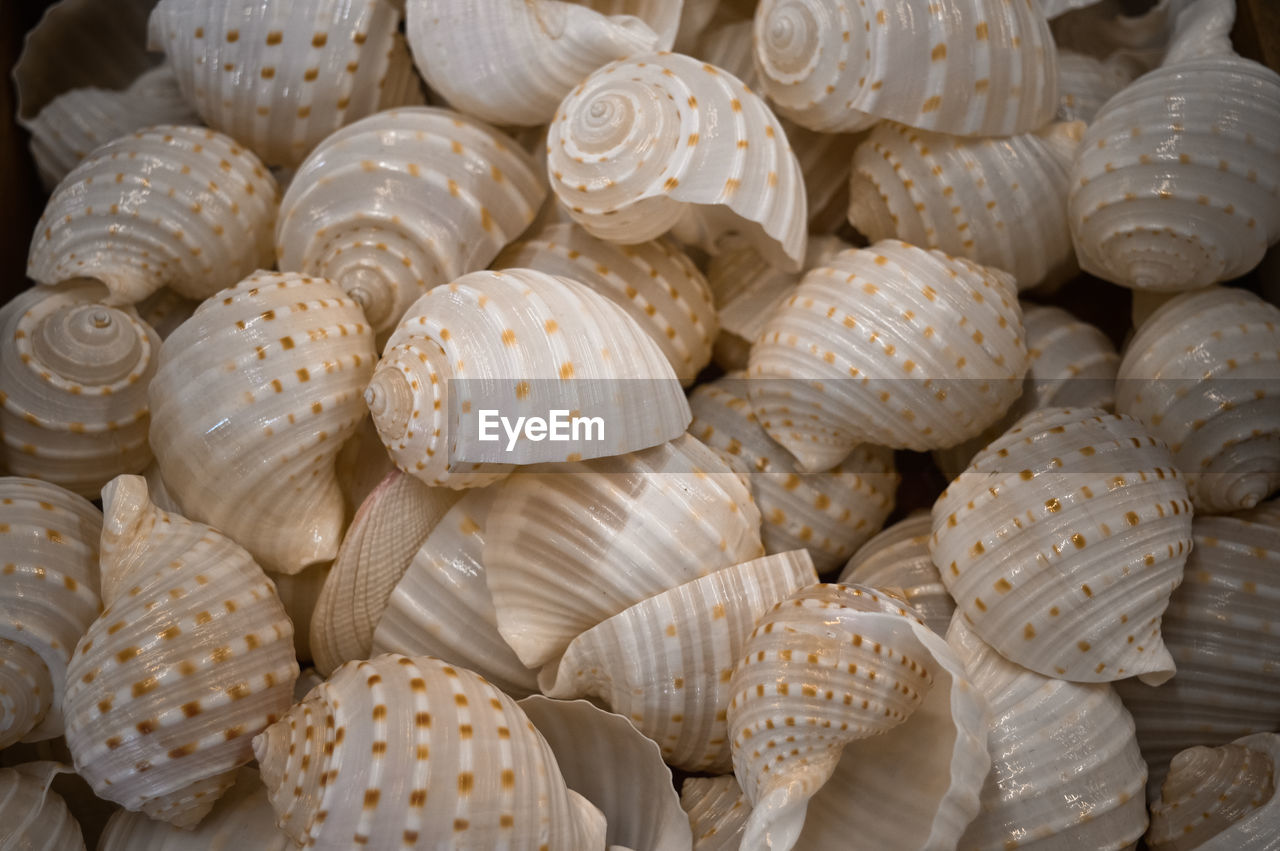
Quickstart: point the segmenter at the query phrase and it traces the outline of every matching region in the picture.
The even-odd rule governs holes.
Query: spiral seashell
[[[431,658],[385,654],[372,660],[349,662],[254,740],[254,749],[278,822],[295,842],[326,850],[353,846],[435,848],[442,842],[453,847],[533,849],[542,846],[569,851],[604,847],[605,819],[592,804],[565,786],[552,751],[519,707],[508,697],[475,674]]]
[[[716,777],[704,777],[692,776],[685,778],[681,788],[681,804],[688,814],[693,834],[693,848],[697,851],[738,851],[747,820],[751,812],[750,804],[734,776],[730,774]]]
[[[724,568],[641,601],[576,636],[557,662],[544,668],[538,679],[545,695],[555,698],[598,697],[613,711],[630,719],[642,733],[657,743],[666,762],[687,771],[726,771],[732,763],[725,715],[730,699],[730,675],[755,622],[774,604],[818,579],[805,550],[763,557]]]
[[[1280,309],[1244,290],[1217,287],[1175,297],[1150,316],[1129,344],[1118,372],[1116,410],[1140,418],[1156,436],[1167,442],[1179,469],[1184,472],[1196,512],[1215,514],[1250,508],[1280,488],[1280,453],[1275,442],[1280,430]]]
[[[530,224],[547,191],[532,159],[509,138],[456,112],[426,107],[389,111],[366,118],[326,138],[300,167],[284,197],[275,240],[281,268],[327,277],[355,298],[378,333],[390,332],[417,297],[468,272],[484,269],[504,246]]]
[[[713,451],[686,434],[668,443],[618,458],[544,468],[512,477],[503,483],[492,512],[503,520],[487,535],[483,555],[486,579],[493,596],[499,631],[525,665],[535,668],[554,660],[579,634],[643,600],[713,572],[764,555],[760,534],[760,515],[743,480]]]
[[[1000,417],[1018,396],[1027,364],[1019,309],[1011,277],[1000,271],[888,239],[869,248],[843,252],[825,266],[810,271],[787,302],[769,320],[750,354],[748,396],[764,429],[798,459],[802,471],[815,472],[835,466],[857,443],[868,442],[895,448],[928,449],[953,445],[977,434]]]
[[[658,346],[618,305],[575,281],[532,270],[478,271],[428,293],[415,302],[390,338],[364,395],[380,435],[399,468],[429,484],[456,487],[483,486],[503,477],[514,465],[617,455],[649,447],[674,438],[688,425],[689,409],[673,372]],[[557,408],[574,410],[607,423],[599,439],[542,443],[521,437],[511,449],[480,444],[473,406],[473,402],[505,412],[519,410],[541,414]],[[467,457],[486,452],[498,461],[471,463]],[[625,386],[625,393],[607,389],[612,381]]]
[[[955,603],[948,593],[930,556],[928,544],[933,522],[927,513],[921,511],[885,529],[861,546],[844,567],[838,581],[842,584],[859,584],[897,593],[912,607],[929,628],[940,635],[945,635],[955,609]]]
[[[657,343],[683,385],[689,386],[710,360],[712,345],[719,327],[711,290],[705,277],[672,239],[662,238],[634,245],[615,245],[595,238],[576,225],[562,223],[549,225],[532,236],[507,247],[491,266],[495,269],[522,267],[560,276],[582,283],[619,305]]]
[[[891,122],[880,122],[854,153],[848,212],[849,222],[873,242],[893,237],[923,248],[933,248],[1011,273],[1020,289],[1061,283],[1076,272],[1066,206],[1068,171],[1086,125],[1081,122],[1052,124],[1038,131],[1005,138],[962,138],[919,130]]]
[[[31,851],[84,851],[85,847],[80,826],[69,811],[63,799],[50,787],[57,774],[70,773],[70,769],[56,762],[41,761],[28,763],[11,768],[0,768],[0,813],[4,826],[3,839],[6,847]]]
[[[251,760],[250,738],[286,711],[298,669],[292,642],[292,627],[269,580],[246,551],[212,528],[154,508],[141,477],[122,475],[103,489],[105,520],[101,543],[103,612],[80,641],[66,671],[66,739],[78,772],[100,797],[185,829],[196,825],[234,781],[235,769]]]
[[[1191,549],[1191,508],[1183,481],[1164,446],[1133,419],[1093,409],[1048,408],[1033,412],[978,454],[970,467],[948,486],[933,507],[932,558],[967,625],[1008,659],[1043,675],[1081,682],[1107,682],[1134,676],[1154,686],[1172,677],[1175,665],[1161,638],[1160,621]]]
[[[334,459],[344,441],[354,433],[364,412],[359,394],[369,379],[376,357],[371,331],[357,305],[326,280],[289,273],[259,272],[207,301],[163,345],[161,366],[149,388],[152,411],[150,440],[166,484],[190,517],[215,526],[245,548],[268,570],[287,574],[335,557],[344,522],[343,498],[334,473]]]
[[[586,78],[562,103],[548,134],[548,167],[553,191],[577,222],[593,235],[614,242],[635,243],[655,238],[678,225],[709,250],[719,235],[735,230],[749,237],[770,264],[796,271],[804,255],[806,211],[802,174],[782,128],[761,98],[726,71],[679,54],[650,54],[607,65]]]
[[[201,301],[187,298],[167,288],[162,288],[133,306],[141,320],[155,330],[161,341],[165,339],[194,313]]]
[[[850,0],[762,0],[755,14],[755,55],[765,92],[782,115],[810,129],[824,132],[861,130],[881,118],[923,129],[963,136],[1007,136],[1033,131],[1051,120],[1056,104],[1056,64],[1054,44],[1039,3],[1002,3],[995,0],[946,0],[924,14],[905,2],[881,0],[855,4]]]
[[[1059,48],[1058,53],[1058,94],[1059,100],[1056,118],[1061,121],[1091,123],[1102,106],[1113,96],[1131,83],[1140,71],[1138,63],[1125,55],[1117,54],[1104,60],[1081,53]]]
[[[117,474],[141,472],[151,461],[152,451],[148,443],[149,413],[147,388],[155,373],[160,339],[129,309],[111,308],[100,303],[106,290],[90,281],[73,281],[54,287],[35,287],[16,296],[0,309],[0,462],[12,474],[46,480],[86,497],[96,497],[102,486]]]
[[[313,617],[331,566],[321,563],[310,567],[296,574],[268,573],[289,619],[294,626],[294,642],[295,654],[300,664],[313,662],[310,638]]]
[[[203,300],[258,268],[272,266],[270,231],[278,209],[277,184],[258,159],[230,138],[206,128],[157,125],[117,139],[93,151],[62,180],[45,207],[29,250],[27,275],[42,284],[54,284],[76,278],[94,278],[108,287],[108,303],[127,304],[141,301],[166,285],[182,296]]]
[[[270,166],[297,166],[321,140],[343,126],[383,108],[423,102],[404,40],[396,34],[401,12],[391,0],[270,0],[160,0],[149,18],[148,48],[165,52],[184,95],[208,125],[244,143]]]
[[[689,397],[694,416],[688,432],[717,451],[732,468],[746,477],[763,520],[761,536],[767,554],[807,548],[819,574],[834,570],[879,529],[894,507],[894,498],[900,479],[895,471],[892,451],[868,444],[859,445],[834,469],[820,473],[799,473],[793,457],[762,430],[747,400],[747,384],[741,374],[731,374],[719,380],[698,386]]]

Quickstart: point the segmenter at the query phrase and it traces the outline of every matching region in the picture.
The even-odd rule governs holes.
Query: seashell
[[[338,481],[343,493],[348,516],[353,518],[357,510],[388,475],[397,469],[386,450],[370,416],[362,418],[355,434],[344,443],[335,462]]]
[[[674,438],[688,425],[689,409],[669,363],[655,342],[618,305],[575,281],[532,270],[478,271],[428,293],[413,304],[389,340],[364,396],[378,430],[398,467],[428,484],[458,487],[483,486],[503,477],[514,465],[612,456],[649,447]],[[522,437],[510,448],[482,445],[472,404],[505,412],[518,410],[543,414],[557,408],[577,411],[609,425],[599,439],[541,443]],[[626,384],[626,394],[601,392],[611,381]],[[478,456],[493,460],[471,463]]]
[[[1033,412],[978,454],[969,468],[952,482],[933,506],[932,558],[967,625],[1008,659],[1045,676],[1081,682],[1106,682],[1134,676],[1154,686],[1171,678],[1175,665],[1161,638],[1160,621],[1191,549],[1191,509],[1182,477],[1173,466],[1168,450],[1134,419],[1093,409],[1048,408]]]
[[[1143,76],[1106,103],[1088,129],[1071,173],[1069,215],[1073,238],[1082,269],[1114,283],[1139,290],[1180,291],[1201,288],[1242,275],[1259,265],[1268,246],[1280,240],[1280,164],[1271,130],[1280,122],[1280,74],[1232,52],[1227,38],[1234,16],[1233,1],[1193,3],[1178,15],[1175,36],[1161,67]]]
[[[425,292],[469,272],[485,268],[503,247],[530,224],[547,191],[533,161],[508,137],[463,115],[439,108],[413,108],[384,112],[364,119],[326,138],[300,167],[284,197],[275,239],[281,268],[327,277],[359,301],[372,326],[382,335],[394,328],[410,305]]]
[[[930,556],[928,545],[933,523],[926,512],[918,512],[884,530],[862,545],[844,567],[838,581],[842,584],[858,584],[893,592],[904,599],[934,632],[945,635],[955,609],[955,603],[948,593]]]
[[[371,332],[358,306],[329,281],[290,273],[259,272],[205,302],[163,345],[161,366],[149,388],[152,411],[150,439],[166,485],[191,518],[210,523],[245,547],[266,570],[289,574],[336,556],[344,521],[343,498],[334,473],[334,459],[344,441],[354,433],[364,412],[359,393],[368,381],[376,357]]]
[[[373,634],[373,651],[432,656],[475,672],[510,695],[521,697],[537,692],[536,672],[527,669],[499,632],[497,618],[483,560],[486,522],[500,485],[468,490],[433,528],[415,554],[388,599],[386,609]]]
[[[734,776],[730,774],[716,777],[689,776],[684,779],[681,789],[681,804],[688,814],[693,834],[693,848],[697,851],[738,851],[747,820],[751,812],[750,804]]]
[[[297,166],[320,141],[343,126],[384,108],[423,102],[405,42],[397,33],[401,11],[389,0],[301,0],[297,2],[264,2],[260,0],[160,0],[149,19],[148,48],[165,52],[184,95],[209,126],[237,139],[271,166]]]
[[[1104,60],[1085,54],[1059,48],[1058,53],[1058,105],[1056,119],[1067,122],[1080,121],[1091,123],[1102,106],[1113,96],[1131,83],[1142,70],[1134,59],[1124,54],[1116,54]]]
[[[1111,685],[1101,683],[1084,684],[1049,678],[1009,662],[979,638],[961,618],[954,619],[946,639],[963,663],[974,689],[989,703],[992,721],[987,745],[992,758],[976,819],[969,824],[959,844],[963,848],[984,851],[1009,848],[1056,849],[1082,848],[1111,849],[1132,848],[1148,825],[1142,793],[1147,773],[1134,737],[1133,722]]]
[[[1046,19],[1052,20],[1062,15],[1074,10],[1087,7],[1099,2],[1099,0],[1039,0],[1041,9]]]
[[[100,303],[106,290],[90,281],[73,281],[54,287],[34,287],[19,294],[0,309],[0,434],[3,438],[0,462],[11,474],[43,479],[87,497],[96,497],[102,486],[117,474],[141,472],[151,461],[152,451],[148,443],[149,411],[146,390],[156,371],[160,339],[128,308],[111,308]]]
[[[294,625],[294,639],[295,655],[300,663],[312,662],[313,656],[310,639],[313,617],[330,569],[330,565],[321,563],[310,567],[297,574],[273,573],[267,575],[275,585],[277,594],[289,619]]]
[[[1117,410],[1141,419],[1155,435],[1168,443],[1178,468],[1184,472],[1196,512],[1215,514],[1250,508],[1280,488],[1280,455],[1275,440],[1280,431],[1280,309],[1244,290],[1216,287],[1174,298],[1153,313],[1130,342],[1119,370],[1116,395]]]
[[[162,288],[134,305],[140,319],[155,330],[161,341],[165,339],[194,313],[200,304],[199,300],[187,298],[167,288]]]
[[[235,769],[251,760],[250,738],[286,711],[298,669],[292,643],[293,629],[267,577],[244,550],[212,528],[157,509],[150,502],[142,477],[120,476],[103,489],[105,520],[101,543],[103,611],[79,643],[66,671],[66,739],[77,770],[98,796],[182,828],[194,827],[235,780]]]
[[[1158,66],[1168,48],[1176,14],[1189,4],[1189,0],[1159,0],[1139,15],[1127,15],[1122,0],[1103,0],[1073,9],[1052,21],[1051,29],[1060,54],[1064,49],[1081,53],[1105,60],[1120,53],[1136,61],[1143,72]]]
[[[605,817],[586,799],[566,788],[551,749],[513,700],[472,672],[429,658],[386,654],[369,661],[349,662],[254,740],[254,748],[279,826],[296,842],[326,850],[353,846],[435,848],[441,842],[462,848],[550,848],[572,850],[604,847]]]
[[[804,255],[806,210],[801,170],[779,123],[760,98],[728,72],[679,54],[649,54],[610,64],[588,76],[563,102],[548,134],[548,165],[552,189],[573,218],[595,237],[626,244],[650,240],[678,225],[677,235],[710,251],[719,235],[735,230],[747,236],[771,265],[797,271]]]
[[[686,434],[668,443],[614,459],[543,468],[504,481],[493,510],[503,520],[485,539],[483,562],[500,633],[525,665],[536,668],[554,660],[579,634],[646,599],[716,571],[764,555],[760,534],[760,517],[746,484],[716,453]]]
[[[390,595],[433,528],[440,523],[460,495],[452,490],[427,487],[419,481],[394,469],[362,504],[345,535],[336,558],[317,600],[310,626],[310,644],[314,651],[315,665],[326,677],[346,661],[371,657],[374,631],[387,606]]]
[[[755,57],[765,92],[782,115],[812,130],[827,132],[865,129],[878,119],[888,119],[922,129],[963,136],[1007,136],[1033,131],[1051,120],[1056,104],[1056,52],[1048,25],[1037,3],[1003,4],[993,0],[948,0],[927,15],[913,14],[910,7],[885,0],[856,5],[848,0],[762,0],[755,13]]]
[[[55,762],[42,761],[28,763],[11,768],[0,768],[0,817],[5,825],[3,838],[5,847],[33,851],[84,851],[85,847],[80,826],[70,812],[62,798],[50,788],[57,774],[70,773],[70,768]]]
[[[999,418],[1017,397],[1028,362],[1012,277],[1000,271],[888,239],[869,248],[845,251],[824,266],[810,271],[790,299],[770,318],[751,352],[749,378],[748,396],[763,428],[797,458],[801,469],[811,473],[833,467],[859,442],[919,450],[949,446],[973,436]]]
[[[606,848],[651,849],[655,851],[690,851],[692,839],[690,825],[673,787],[671,771],[663,763],[657,746],[637,731],[633,724],[623,717],[604,711],[585,700],[559,701],[533,694],[518,703],[550,746],[568,787],[586,797],[602,811],[607,821]]]
[[[560,659],[538,674],[545,695],[555,698],[596,697],[613,711],[630,719],[643,734],[659,744],[664,761],[686,771],[726,771],[731,763],[725,712],[730,700],[730,674],[754,623],[774,604],[818,579],[805,550],[768,556],[724,568],[641,601],[576,636]]]
[[[104,144],[83,160],[58,185],[42,213],[29,251],[27,274],[41,284],[55,284],[75,278],[93,278],[108,287],[108,303],[129,304],[140,301],[166,286],[183,296],[202,300],[253,271],[271,265],[270,229],[275,218],[278,201],[275,181],[256,158],[228,137],[204,128],[158,125]]]
[[[770,438],[760,426],[747,400],[747,382],[739,372],[697,387],[689,397],[694,416],[688,432],[717,451],[734,470],[747,477],[753,497],[763,519],[761,537],[767,554],[806,548],[819,574],[834,570],[881,527],[894,506],[894,498],[900,479],[894,469],[893,452],[884,448],[862,443],[832,470],[821,473],[800,473],[792,456]]]
[[[811,233],[830,234],[844,226],[849,205],[849,180],[854,152],[866,137],[866,133],[825,133],[812,131],[785,119],[779,119],[801,168],[805,183],[809,229]]]
[[[761,86],[758,72],[755,65],[752,41],[753,21],[749,18],[743,19],[732,17],[717,21],[714,15],[699,35],[696,45],[692,51],[681,51],[731,73],[752,90],[759,90]]]
[[[634,245],[615,245],[595,238],[574,224],[552,224],[530,237],[508,246],[491,266],[496,269],[523,267],[568,278],[583,284],[617,304],[643,328],[658,345],[683,385],[690,386],[710,360],[712,344],[719,327],[711,290],[705,277],[672,239],[662,238]]]
[[[933,248],[1011,273],[1022,291],[1041,284],[1058,285],[1076,273],[1065,202],[1070,164],[1086,126],[1081,122],[1051,124],[1037,132],[1006,138],[962,138],[918,130],[891,122],[880,122],[854,153],[848,220],[872,242],[894,237],[923,248]]]
[[[98,545],[103,515],[86,500],[56,486],[31,479],[0,477],[0,547],[7,565],[0,574],[0,749],[22,740],[39,741],[62,735],[63,729],[62,709],[66,667],[75,645],[102,608],[98,590]]]

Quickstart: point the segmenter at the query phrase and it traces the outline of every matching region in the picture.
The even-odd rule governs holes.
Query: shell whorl
[[[1258,737],[1247,737],[1244,744],[1230,744],[1214,748],[1196,745],[1174,756],[1159,799],[1151,805],[1151,824],[1146,836],[1148,846],[1156,851],[1189,851],[1196,848],[1248,847],[1247,841],[1254,831],[1235,833],[1232,829],[1236,824],[1257,815],[1265,808],[1271,811],[1270,827],[1273,831],[1277,825],[1275,812],[1280,806],[1276,799],[1276,768],[1274,760],[1279,750],[1274,744],[1275,734],[1264,735],[1273,746],[1259,749]]]
[[[950,596],[929,553],[929,539],[932,529],[932,523],[928,513],[920,512],[885,529],[862,545],[847,562],[838,579],[839,583],[865,585],[886,591],[894,589],[910,604],[925,623],[939,635],[945,635],[955,609],[955,603]]]
[[[72,772],[70,768],[57,762],[42,761],[22,764],[15,767],[0,768],[0,816],[3,820],[5,845],[27,851],[86,851],[80,826],[60,795],[51,788],[56,775]]]

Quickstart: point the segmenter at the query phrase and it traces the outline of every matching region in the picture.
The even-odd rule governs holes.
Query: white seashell
[[[102,608],[98,590],[98,547],[103,515],[84,499],[48,483],[13,477],[0,478],[0,550],[6,563],[0,574],[0,747],[7,747],[18,741],[41,741],[63,734],[62,709],[66,666],[77,643]]]
[[[1135,676],[1154,686],[1172,677],[1175,665],[1161,639],[1160,621],[1191,549],[1191,509],[1185,486],[1166,449],[1135,420],[1094,409],[1049,408],[1033,412],[982,451],[934,504],[931,555],[966,624],[1006,658],[1045,676],[1084,682],[1106,682]]]
[[[159,290],[134,305],[140,319],[154,330],[162,341],[166,338],[193,314],[200,304],[200,300],[183,297],[167,287]]]
[[[1058,49],[1058,107],[1056,116],[1059,121],[1083,121],[1090,124],[1102,106],[1115,94],[1130,84],[1142,70],[1136,61],[1124,54],[1117,54],[1104,60],[1082,53]]]
[[[751,812],[750,804],[734,776],[734,774],[715,777],[692,776],[685,778],[681,788],[681,804],[688,814],[692,829],[694,851],[738,851],[747,820]]]
[[[4,847],[29,851],[84,851],[85,847],[80,826],[69,811],[64,801],[50,786],[57,774],[70,773],[70,768],[55,762],[31,762],[11,768],[0,768],[0,817],[4,823],[3,837]]]
[[[259,272],[207,301],[163,345],[160,368],[149,387],[152,412],[150,439],[166,485],[190,517],[212,524],[246,548],[268,570],[287,574],[335,557],[344,522],[343,498],[334,474],[334,459],[344,441],[354,433],[364,412],[359,393],[367,382],[376,358],[371,331],[357,305],[329,281],[290,273]]]
[[[843,252],[825,266],[810,271],[787,302],[769,320],[751,352],[748,394],[755,412],[766,431],[794,455],[805,472],[829,470],[860,442],[917,450],[950,446],[977,434],[1000,417],[1019,395],[1028,360],[1012,278],[1000,271],[888,239],[869,248]]]
[[[246,145],[271,166],[297,166],[318,142],[344,125],[384,108],[422,102],[404,40],[396,35],[401,13],[390,0],[212,0],[159,0],[148,25],[148,48],[165,52],[184,95],[208,125]]]
[[[912,607],[930,629],[941,635],[945,635],[955,609],[955,603],[948,593],[930,556],[928,544],[933,522],[927,513],[919,512],[885,529],[861,546],[844,567],[838,581],[843,584],[859,584],[898,594]]]
[[[388,454],[370,416],[362,418],[355,434],[345,442],[335,461],[336,472],[343,495],[348,517],[353,518],[356,512],[369,496],[396,467]]]
[[[376,426],[398,467],[429,484],[456,487],[483,486],[503,477],[514,465],[610,456],[650,447],[681,434],[690,417],[679,383],[657,344],[615,303],[577,282],[530,269],[473,272],[422,296],[410,308],[386,346],[365,395]],[[510,450],[502,442],[483,446],[476,417],[480,408],[493,408],[508,416],[517,409],[543,415],[555,408],[574,410],[607,423],[599,439],[541,443],[521,436]],[[496,460],[474,463],[469,460],[484,452]],[[604,390],[617,381],[613,393]]]
[[[724,771],[731,765],[726,716],[730,695],[730,675],[753,625],[770,607],[818,579],[806,552],[802,550],[760,558],[728,567],[645,599],[580,634],[571,642],[560,659],[542,670],[538,679],[546,696],[557,698],[594,697],[601,699],[611,710],[630,719],[640,731],[659,745],[665,762],[688,771]]]
[[[330,569],[330,565],[321,563],[310,567],[296,574],[268,573],[289,619],[294,626],[294,638],[295,655],[300,663],[311,662],[313,657],[310,639],[313,617]]]
[[[797,270],[804,255],[806,211],[802,174],[779,123],[761,99],[728,72],[679,54],[650,54],[610,64],[590,75],[563,101],[548,134],[548,166],[552,189],[575,221],[598,238],[625,243],[648,241],[678,225],[682,241],[696,241],[709,251],[720,234],[735,230],[749,237],[771,265]]]
[[[466,273],[486,268],[502,247],[528,226],[547,192],[533,161],[508,137],[458,113],[436,108],[414,108],[384,112],[364,119],[326,138],[300,167],[284,197],[276,233],[276,249],[281,268],[327,277],[359,301],[371,324],[385,336],[419,296]]]
[[[74,278],[94,278],[110,290],[109,303],[137,303],[166,285],[180,295],[203,300],[255,270],[272,265],[270,232],[278,205],[276,182],[255,157],[228,137],[200,127],[160,126],[141,130],[99,147],[77,165],[56,188],[37,224],[28,259],[27,274],[39,283],[54,284]]]
[[[880,122],[854,152],[848,220],[873,242],[893,237],[924,248],[933,248],[1011,273],[1020,289],[1061,283],[1077,272],[1066,209],[1069,169],[1085,127],[1082,122],[1059,123],[1009,138],[962,138],[919,130],[891,122]]]
[[[866,128],[878,119],[889,119],[919,128],[957,135],[1011,135],[1034,131],[1051,119],[1056,105],[1055,47],[1043,14],[1036,2],[1004,4],[993,0],[947,0],[925,15],[902,3],[879,0],[856,4],[849,0],[762,0],[755,14],[755,52],[764,90],[781,115],[817,131],[850,131]]]
[[[746,477],[762,518],[761,537],[767,554],[807,548],[819,574],[835,569],[882,526],[894,506],[894,498],[900,479],[894,469],[893,452],[884,448],[862,443],[832,470],[820,473],[800,473],[793,457],[762,430],[747,400],[747,383],[742,374],[731,374],[719,380],[698,386],[689,397],[694,416],[688,432],[717,451],[733,469]]]
[[[676,0],[584,0],[583,4],[606,16],[632,16],[644,22],[658,37],[659,49],[671,49],[684,21],[685,11],[694,1]]]
[[[197,824],[234,780],[236,768],[252,759],[250,738],[286,711],[298,669],[292,643],[292,627],[267,577],[244,550],[214,529],[153,507],[143,478],[121,475],[104,489],[105,522],[101,540],[103,612],[81,640],[66,671],[66,740],[78,771],[98,796],[186,829]]]
[[[1275,443],[1280,430],[1280,310],[1245,290],[1217,287],[1173,298],[1150,316],[1129,344],[1120,367],[1117,384],[1117,410],[1139,418],[1168,445],[1179,468],[1184,474],[1197,512],[1216,514],[1252,507],[1280,487],[1280,454]]]
[[[541,846],[568,851],[603,848],[606,828],[603,815],[588,801],[566,787],[550,747],[513,700],[473,673],[430,658],[386,654],[369,661],[349,662],[254,740],[254,748],[279,826],[296,842],[324,850],[356,846],[424,848],[440,847],[533,849]]]
[[[149,410],[146,390],[156,371],[160,339],[130,308],[111,308],[100,303],[107,291],[90,281],[75,281],[57,286],[26,289],[0,309],[0,460],[10,473],[49,481],[87,497],[96,497],[102,486],[117,474],[141,472],[151,461],[152,451],[148,443]]]

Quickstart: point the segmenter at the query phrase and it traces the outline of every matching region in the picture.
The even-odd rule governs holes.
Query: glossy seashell
[[[880,119],[890,119],[913,127],[956,135],[1012,135],[1033,131],[1051,120],[1056,104],[1055,47],[1039,3],[1001,3],[996,0],[947,0],[925,14],[909,4],[892,0],[856,4],[849,0],[762,0],[755,14],[755,57],[765,92],[782,115],[810,129],[827,132],[860,130]]]
[[[311,662],[313,657],[310,639],[313,617],[330,569],[330,565],[322,563],[310,567],[296,574],[268,573],[289,619],[294,626],[294,644],[296,656],[300,664]]]
[[[298,669],[292,642],[292,627],[270,581],[245,550],[212,528],[154,508],[142,477],[121,476],[104,488],[105,522],[101,540],[102,596],[106,608],[81,640],[66,671],[66,739],[78,772],[100,797],[185,829],[196,825],[234,781],[236,769],[253,758],[249,739],[287,710]]]
[[[855,584],[873,587],[902,597],[934,633],[945,635],[956,607],[930,557],[928,542],[932,531],[932,521],[927,513],[919,512],[883,530],[861,546],[844,567],[837,580],[842,584]]]
[[[1117,410],[1141,419],[1152,432],[1167,443],[1180,470],[1184,472],[1196,512],[1218,514],[1252,507],[1280,488],[1280,451],[1275,440],[1280,432],[1280,309],[1244,290],[1218,287],[1174,298],[1157,310],[1141,326],[1125,352],[1117,380]]]
[[[411,108],[378,113],[327,137],[300,167],[283,199],[275,245],[281,268],[326,277],[348,292],[361,306],[372,325],[384,338],[419,296],[466,273],[485,268],[503,247],[530,224],[547,191],[533,161],[508,137],[459,113],[437,108]]]
[[[3,818],[5,847],[33,851],[84,851],[85,847],[80,826],[70,812],[62,798],[50,788],[57,774],[70,773],[70,769],[56,762],[42,761],[28,763],[13,767],[0,768],[0,818]]]
[[[272,265],[270,232],[278,206],[276,183],[257,158],[228,137],[203,127],[153,126],[112,141],[87,155],[57,186],[37,224],[28,259],[27,275],[42,284],[55,284],[74,278],[94,278],[108,287],[110,304],[129,304],[140,301],[166,286],[183,296],[202,300],[257,269]]]
[[[543,669],[538,678],[545,695],[555,698],[593,697],[602,700],[611,710],[630,719],[640,731],[659,745],[665,762],[688,771],[722,772],[732,765],[725,713],[729,705],[731,672],[756,621],[777,602],[818,579],[806,552],[797,551],[759,558],[716,571],[639,602],[575,637],[559,660]]]
[[[693,848],[697,851],[738,851],[747,819],[751,812],[750,804],[734,776],[730,774],[716,777],[689,776],[685,778],[681,788],[681,804],[688,814],[693,834]]]
[[[475,674],[431,658],[386,654],[369,661],[349,662],[254,740],[254,748],[279,826],[296,842],[326,850],[353,846],[435,848],[443,840],[453,847],[533,849],[542,846],[570,851],[604,847],[605,818],[591,803],[566,787],[550,747],[513,700]]]
[[[917,450],[950,446],[977,434],[1000,417],[1019,395],[1028,360],[1012,278],[1003,272],[889,239],[867,248],[843,252],[825,266],[810,271],[787,302],[770,318],[750,354],[748,396],[763,428],[797,458],[801,469],[812,473],[833,467],[859,442]]]
[[[1104,60],[1070,50],[1058,49],[1058,106],[1056,118],[1061,121],[1083,121],[1090,124],[1102,106],[1113,96],[1131,83],[1140,72],[1139,63],[1119,53]]]
[[[169,288],[162,288],[133,306],[141,320],[154,329],[162,342],[166,338],[193,314],[200,304],[200,300],[183,297]]]
[[[1174,663],[1161,638],[1160,621],[1191,549],[1191,508],[1184,481],[1174,467],[1168,450],[1136,420],[1095,409],[1047,408],[1029,414],[979,454],[968,469],[952,482],[933,506],[932,558],[967,625],[1008,659],[1045,676],[1081,682],[1107,682],[1134,676],[1156,686],[1174,675]]]
[[[147,388],[156,371],[160,339],[129,308],[113,308],[100,303],[107,291],[90,281],[74,281],[54,287],[35,287],[22,292],[0,309],[0,461],[11,474],[46,480],[86,497],[96,497],[102,486],[117,474],[141,472],[151,462],[152,450],[148,444],[149,410]]]
[[[334,475],[334,460],[343,442],[355,432],[364,411],[359,394],[368,381],[376,358],[372,332],[357,304],[327,280],[288,273],[259,272],[207,301],[163,345],[160,368],[148,389],[153,412],[150,439],[166,485],[191,518],[210,523],[245,547],[266,570],[289,574],[336,556],[345,518],[342,494]]]
[[[721,234],[734,230],[748,237],[770,264],[797,271],[804,255],[806,211],[803,176],[781,126],[761,98],[728,72],[679,54],[647,54],[607,65],[591,74],[562,103],[548,134],[548,167],[552,190],[576,221],[597,238],[626,243],[645,242],[675,227],[680,238],[709,250]]]

